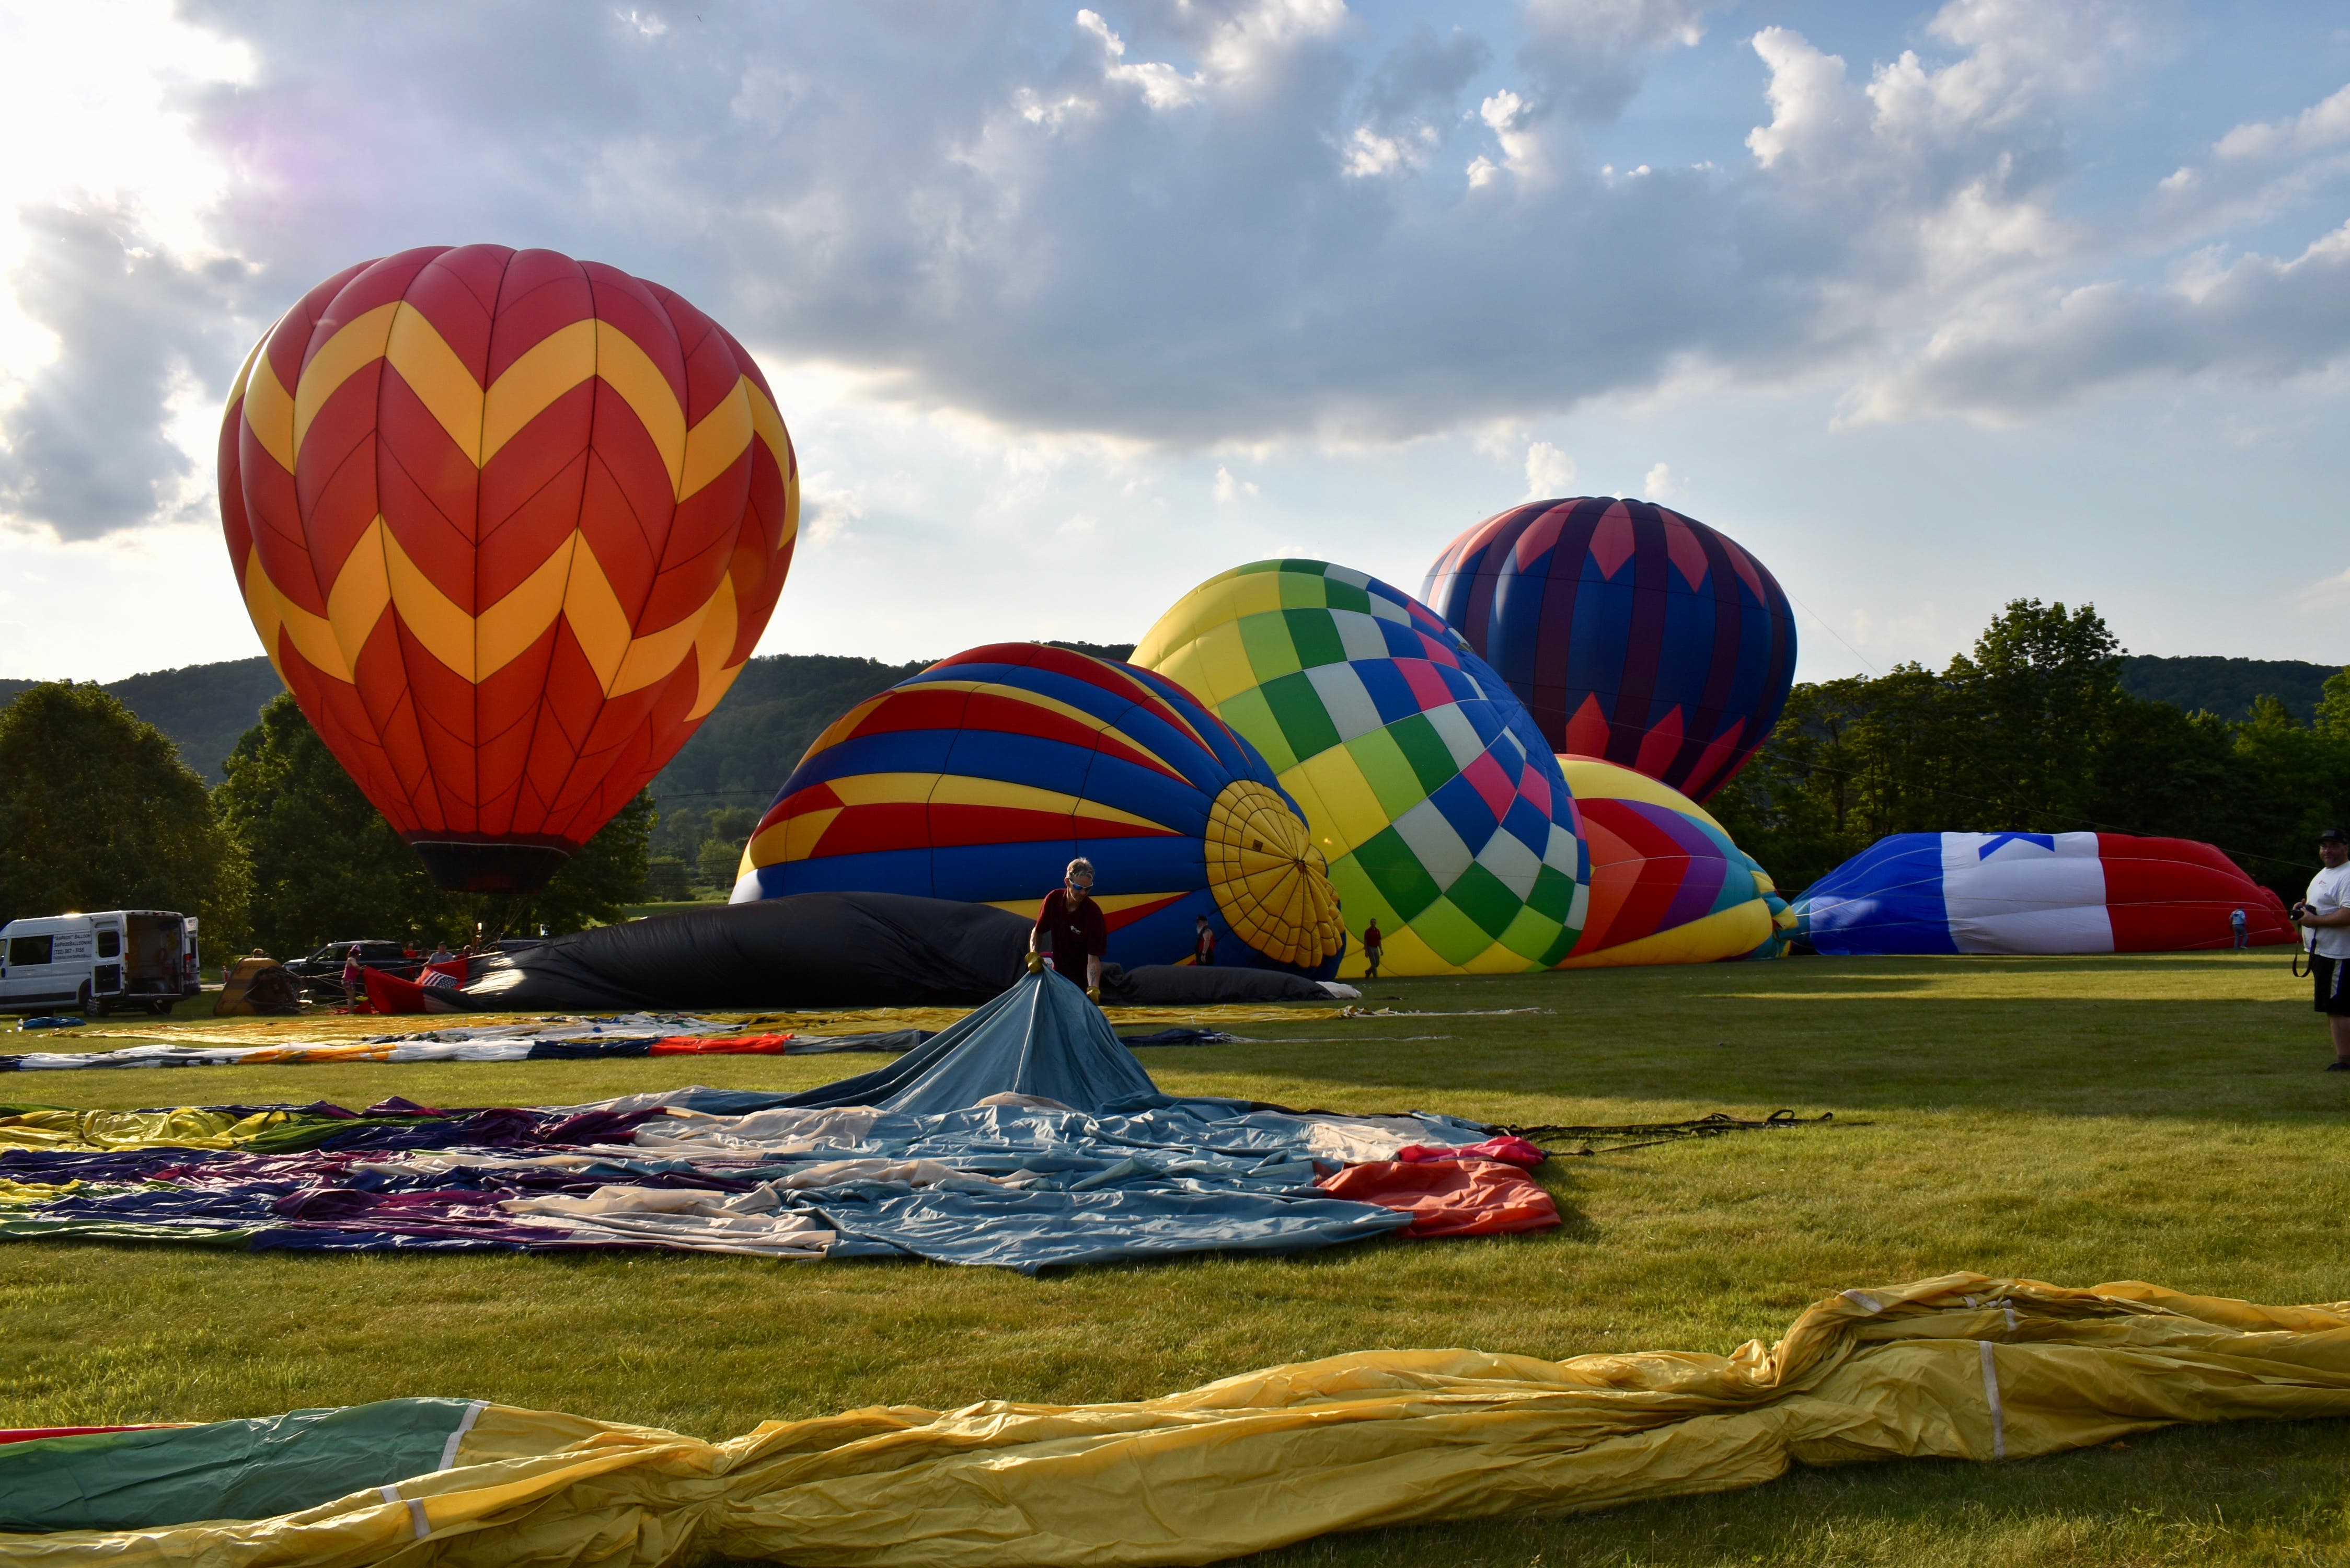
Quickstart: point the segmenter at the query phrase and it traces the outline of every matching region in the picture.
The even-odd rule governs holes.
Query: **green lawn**
[[[221,1417],[414,1394],[458,1395],[729,1436],[760,1420],[882,1402],[946,1407],[985,1397],[1072,1402],[1143,1397],[1263,1365],[1354,1349],[1461,1345],[1550,1356],[1629,1346],[1718,1350],[1776,1332],[1824,1293],[1966,1269],[2080,1284],[2138,1277],[2192,1292],[2288,1303],[2350,1298],[2340,1214],[2350,1189],[2350,1075],[2324,1074],[2324,1027],[2274,953],[2147,959],[1837,961],[1375,984],[1372,996],[1426,1011],[1536,1004],[1544,1014],[1415,1017],[1256,1027],[1265,1043],[1144,1054],[1163,1086],[1341,1109],[1430,1108],[1521,1125],[1826,1108],[1835,1125],[1552,1163],[1565,1226],[1544,1237],[1359,1246],[1293,1261],[1225,1260],[1080,1270],[1042,1279],[910,1263],[782,1264],[707,1256],[318,1258],[43,1243],[0,1248],[0,1426]],[[1992,1468],[1918,1462],[1801,1474],[1758,1490],[1568,1520],[1515,1520],[1329,1538],[1269,1558],[1295,1563],[2152,1563],[2350,1562],[2350,1423],[2176,1430],[2104,1450]],[[795,1088],[854,1070],[836,1059],[720,1058],[699,1062],[222,1069],[18,1076],[7,1096],[86,1106],[409,1098],[444,1105],[574,1102],[688,1081]]]

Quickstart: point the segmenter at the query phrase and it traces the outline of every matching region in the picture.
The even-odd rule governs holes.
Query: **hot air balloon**
[[[219,491],[226,541],[250,616],[276,670],[327,745],[443,888],[525,891],[542,883],[656,774],[723,695],[764,629],[789,566],[797,524],[798,477],[791,442],[757,366],[730,334],[672,292],[608,266],[537,250],[424,247],[348,268],[312,289],[262,338],[234,381],[219,440]]]
[[[1132,659],[1180,683],[1261,752],[1311,826],[1354,939],[1375,919],[1384,937],[1384,971],[1396,974],[1513,972],[1548,968],[1567,954],[1583,922],[1587,875],[1574,803],[1551,752],[1508,687],[1427,607],[1366,574],[1318,561],[1280,560],[1246,565],[1211,579],[1180,600],[1146,635]],[[1356,956],[1339,972],[1363,972]]]
[[[747,844],[733,902],[811,892],[893,892],[998,905],[1032,917],[1076,855],[1093,859],[1113,961],[1128,965],[1174,962],[1192,952],[1195,917],[1205,915],[1219,936],[1218,961],[1329,977],[1346,943],[1322,857],[1263,757],[1176,683],[1143,670],[1042,644],[985,646],[952,657],[852,709],[822,733],[794,770]]]
[[[1768,571],[1731,539],[1692,519],[1650,503],[1602,496],[1530,503],[1493,515],[1457,537],[1431,567],[1422,595],[1510,682],[1555,750],[1628,765],[1702,802],[1738,771],[1775,725],[1793,680],[1796,634],[1785,595]]]
[[[1575,948],[1559,967],[1575,968],[1708,962],[1752,955],[1776,957],[1783,947],[1776,921],[1786,907],[1771,878],[1703,808],[1678,791],[1635,771],[1595,759],[1562,754],[1559,763],[1575,800],[1590,857],[1590,900],[1586,920]]]
[[[2295,940],[2280,900],[2212,845],[2181,839],[2095,833],[1953,832],[1890,835],[1818,879],[1794,906],[1800,933],[1821,953],[1835,955],[2144,952],[2230,948],[2230,913],[2242,909],[2252,945],[2274,945]]]

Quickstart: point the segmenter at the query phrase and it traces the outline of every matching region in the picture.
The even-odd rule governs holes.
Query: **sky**
[[[1004,639],[1134,641],[1188,588],[1232,565],[1278,555],[1333,559],[1415,591],[1450,538],[1525,498],[1601,493],[1647,497],[1721,528],[1769,566],[1798,607],[1802,680],[1944,662],[2013,597],[2095,603],[2131,652],[2350,661],[2350,15],[2337,5],[1955,0],[1938,7],[1804,0],[1363,0],[874,4],[55,4],[0,0],[0,675],[99,679],[258,653],[222,543],[212,467],[222,400],[246,349],[310,286],[347,265],[426,243],[548,246],[674,287],[753,349],[791,430],[806,483],[799,551],[760,651],[852,653],[902,662]]]

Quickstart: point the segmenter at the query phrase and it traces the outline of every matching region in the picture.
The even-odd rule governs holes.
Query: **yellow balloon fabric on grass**
[[[1526,1511],[1569,1512],[1765,1483],[1792,1467],[1920,1457],[1998,1462],[2091,1446],[2176,1422],[2350,1416],[2350,1303],[2271,1308],[2126,1282],[2084,1290],[1960,1273],[1902,1287],[1845,1291],[1809,1308],[1774,1346],[1752,1342],[1728,1356],[1664,1352],[1587,1355],[1563,1362],[1461,1350],[1372,1352],[1255,1372],[1155,1400],[1073,1407],[983,1401],[948,1413],[898,1406],[762,1427],[725,1442],[491,1405],[450,1446],[443,1469],[272,1520],[0,1537],[0,1556],[26,1568],[182,1564],[219,1568],[401,1563],[645,1565],[710,1557],[931,1568],[1205,1563],[1337,1531]]]
[[[1350,940],[1340,977],[1365,973],[1361,937],[1375,919],[1383,936],[1383,974],[1515,973],[1551,967],[1570,951],[1582,923],[1588,876],[1573,800],[1550,750],[1515,694],[1430,609],[1392,587],[1347,567],[1309,560],[1272,560],[1238,567],[1201,584],[1159,618],[1130,659],[1183,686],[1262,753],[1298,806],[1325,862]]]

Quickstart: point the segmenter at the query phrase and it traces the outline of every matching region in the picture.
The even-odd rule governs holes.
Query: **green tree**
[[[2296,896],[2312,866],[2310,842],[2319,826],[2350,814],[2350,670],[2330,680],[2314,725],[2303,725],[2281,701],[2262,698],[2241,722],[2130,696],[2119,687],[2122,649],[2092,606],[2073,609],[2028,598],[2010,602],[1972,647],[1938,674],[1910,663],[1877,677],[1796,686],[1777,728],[1745,770],[1709,803],[1725,827],[1789,889],[1798,889],[1885,834],[1978,829],[2095,830],[2193,838],[2216,845],[2281,895]]]
[[[697,867],[701,882],[706,887],[731,889],[736,878],[742,854],[741,846],[724,838],[712,837],[702,844],[698,853]]]
[[[31,686],[0,714],[0,918],[56,913],[68,909],[158,909],[196,914],[205,945],[213,952],[231,950],[247,941],[248,867],[237,842],[218,822],[202,778],[183,763],[171,740],[98,686],[59,682]]]
[[[1954,659],[1945,678],[1970,693],[1963,712],[1951,715],[1968,725],[1969,791],[1980,798],[1977,825],[1988,829],[2080,819],[2095,794],[2096,751],[2124,695],[2119,683],[2121,646],[2091,605],[2068,613],[2065,606],[2027,598],[2011,601],[1978,640],[1971,658]]]
[[[416,856],[363,795],[311,727],[290,695],[280,695],[262,710],[260,722],[242,737],[225,764],[228,777],[216,793],[222,816],[248,848],[253,865],[255,928],[270,950],[287,956],[311,950],[325,941],[362,937],[463,940],[537,930],[566,931],[619,919],[623,906],[641,899],[654,811],[650,797],[640,793],[539,892],[525,895],[473,895],[443,891],[432,884]]]
[[[2315,718],[2314,728],[2336,740],[2350,742],[2350,666],[2326,679]]]

